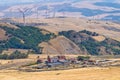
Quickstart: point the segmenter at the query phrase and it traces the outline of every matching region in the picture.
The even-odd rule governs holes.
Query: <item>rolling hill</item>
[[[4,0],[6,1],[1,1],[0,10],[0,17],[5,18],[18,18],[22,17],[22,13],[19,11],[25,11],[26,8],[28,10],[25,13],[26,17],[33,18],[50,17],[79,17],[91,19],[105,20],[109,20],[113,21],[118,22],[120,21],[120,16],[119,11],[120,13],[120,6],[119,8],[120,2],[119,0],[101,0],[98,1],[98,0],[91,1],[87,0],[28,0],[21,1],[13,0],[15,1],[11,0],[10,1]]]
[[[28,26],[29,25],[36,26],[38,28],[47,30],[56,34],[61,31],[66,31],[71,30],[80,31],[85,29],[86,30],[98,33],[107,37],[109,37],[116,40],[120,41],[120,36],[119,38],[120,32],[120,24],[118,23],[111,22],[109,21],[93,20],[88,19],[84,18],[74,18],[70,17],[72,18],[50,18],[46,19],[42,18],[38,19],[30,18],[26,18],[26,22]],[[21,19],[13,18],[11,19],[5,19],[1,20],[1,21],[13,23],[18,24],[23,23],[23,20]]]
[[[48,54],[82,54],[101,55],[116,55],[120,54],[119,52],[120,48],[119,35],[120,25],[116,23],[110,22],[101,21],[97,20],[91,20],[80,18],[55,18],[41,19],[37,19],[27,18],[26,21],[26,26],[23,26],[23,22],[22,19],[17,19],[13,18],[15,19],[2,19],[1,18],[2,24],[4,20],[4,26],[3,23],[0,27],[5,33],[2,35],[9,37],[5,40],[1,40],[1,43],[0,48],[2,50],[11,49],[26,49],[35,51],[35,53],[36,53],[40,52],[43,47],[43,53]],[[6,25],[6,21],[8,25]]]
[[[16,26],[19,28],[12,28],[8,26],[0,26],[0,30],[1,29],[4,31],[3,38],[1,35],[2,39],[0,41],[0,51],[11,49],[11,48],[16,49],[25,49],[32,50],[32,51],[37,53],[41,53],[41,47],[38,46],[38,44],[44,41],[47,41],[55,37],[54,33],[51,33],[45,30],[36,28],[35,27],[27,26]],[[4,37],[9,37],[5,40],[2,40],[5,38]]]
[[[108,55],[108,54],[112,55],[116,55],[120,54],[120,42],[109,38],[107,38],[98,34],[99,33],[93,32],[92,32],[85,30],[77,32],[73,30],[69,30],[71,31],[63,31],[58,34],[63,35],[72,41],[77,45],[78,45],[81,50],[84,51],[85,51],[92,55]]]
[[[58,36],[57,38],[53,39],[46,43],[46,42],[41,43],[39,46],[44,47],[43,52],[43,53],[50,54],[57,54],[61,55],[68,54],[82,54],[80,55],[84,54],[83,55],[88,53],[83,51],[75,44],[75,43],[63,36]]]

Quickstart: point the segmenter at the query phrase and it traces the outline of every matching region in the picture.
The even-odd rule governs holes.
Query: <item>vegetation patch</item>
[[[44,41],[46,42],[50,40],[51,38],[55,38],[55,34],[54,33],[50,33],[44,34],[42,33],[42,29],[40,29],[30,26],[17,26],[19,27],[18,29],[6,27],[0,27],[1,28],[5,30],[6,31],[6,35],[9,36],[9,39],[4,41],[0,41],[0,51],[11,48],[22,49],[30,49],[34,51],[36,53],[41,53],[41,49],[43,48],[39,47],[38,48],[38,44]],[[23,42],[20,41],[22,40]]]
[[[28,56],[28,52],[27,54],[23,53],[20,52],[16,50],[16,51],[9,55],[7,54],[0,54],[0,59],[18,59],[27,58]]]
[[[120,47],[120,42],[117,41],[109,38],[106,38],[102,41],[98,41],[93,38],[93,36],[98,36],[100,35],[95,32],[92,32],[85,30],[77,32],[73,30],[69,30],[71,31],[65,31],[59,32],[59,35],[63,35],[75,43],[80,47],[78,48],[82,48],[80,49],[87,52],[86,53],[88,52],[89,54],[94,55],[99,55],[108,54],[112,54],[116,55],[120,54],[120,49],[119,48],[117,49],[114,47]]]

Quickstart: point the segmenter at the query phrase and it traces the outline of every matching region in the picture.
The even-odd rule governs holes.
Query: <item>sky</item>
[[[22,3],[35,3],[40,1],[55,1],[55,0],[0,0],[0,4],[2,6],[4,5],[5,6],[5,5],[22,4]],[[96,0],[96,1],[107,1],[107,2],[120,2],[120,0]],[[78,1],[95,1],[95,0],[78,0]],[[58,0],[56,0],[57,2]],[[72,0],[70,0],[71,2]],[[77,0],[74,0],[77,1]],[[59,0],[60,1],[60,0]],[[69,1],[69,0],[68,1]]]
[[[28,3],[36,1],[39,1],[37,0],[0,0],[0,5],[9,5],[22,3]]]
[[[36,0],[0,0],[0,3],[13,3],[26,2],[34,2]]]

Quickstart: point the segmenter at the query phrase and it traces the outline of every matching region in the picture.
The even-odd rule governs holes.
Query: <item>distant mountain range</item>
[[[25,8],[29,9],[29,11],[25,13],[27,17],[37,18],[44,17],[80,17],[92,19],[95,19],[110,20],[119,22],[120,20],[120,1],[118,0],[96,0],[92,1],[88,0],[19,0],[21,1],[15,0],[3,0],[5,1],[0,0],[0,17],[3,18],[10,18],[12,17],[17,18],[21,17],[21,14],[19,10],[20,9],[24,11]]]

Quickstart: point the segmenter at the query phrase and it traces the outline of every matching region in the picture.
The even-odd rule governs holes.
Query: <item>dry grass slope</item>
[[[95,39],[95,40],[100,42],[105,40],[105,37],[103,36],[94,36],[91,38]]]
[[[45,26],[43,25],[38,26],[36,27],[42,28],[55,33],[57,34],[59,31],[74,30],[78,31],[86,29],[87,30],[94,32],[96,32],[107,37],[109,37],[120,41],[120,36],[119,38],[120,32],[120,24],[115,23],[107,21],[103,21],[91,20],[80,18],[56,18],[42,19],[44,18],[38,19],[34,19],[36,18],[32,19],[32,17],[30,20],[29,18],[25,20],[27,21],[25,22],[30,23],[45,23],[49,24]],[[23,22],[22,19],[13,19],[13,21],[21,22],[21,23]]]
[[[5,34],[7,33],[2,29],[0,29],[0,40],[6,40],[8,38]]]
[[[4,40],[8,39],[8,36],[6,36],[6,31],[4,31],[4,30],[0,28],[0,40]],[[0,22],[0,26],[5,27],[16,28],[14,29],[18,28],[18,27],[9,23]]]
[[[56,38],[51,40],[50,41],[46,43],[46,42],[41,43],[40,46],[44,47],[43,52],[43,53],[50,54],[66,54],[64,53],[69,54],[77,54],[81,53],[81,51],[78,46],[75,45],[77,44],[75,44],[71,41],[63,36],[60,36]]]
[[[57,71],[53,71],[39,72],[27,73],[29,72],[22,72],[14,71],[4,70],[0,71],[0,79],[3,80],[9,80],[7,79],[12,80],[119,80],[120,78],[120,67],[115,67],[103,68],[99,68],[95,67],[93,68],[87,68],[77,69]]]

